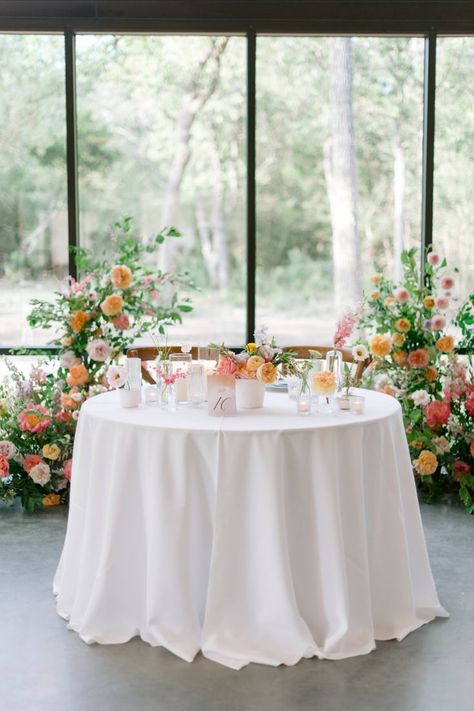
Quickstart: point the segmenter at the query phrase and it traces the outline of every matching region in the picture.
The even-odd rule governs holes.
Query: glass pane
[[[420,244],[423,62],[423,40],[419,38],[368,38],[264,37],[257,40],[257,323],[265,322],[281,343],[321,345],[331,342],[335,321],[342,311],[355,306],[363,288],[369,288],[375,263],[397,277],[400,249]]]
[[[433,247],[446,257],[451,268],[458,267],[460,271],[456,287],[456,296],[461,299],[474,289],[474,214],[473,210],[474,192],[474,37],[458,37],[454,38],[439,38],[437,45],[437,69],[435,139],[434,225],[433,232]]]
[[[67,200],[65,147],[64,52],[64,41],[62,36],[28,35],[0,35],[0,301],[0,346],[44,344],[52,334],[30,329],[26,322],[30,298],[47,298],[67,273],[68,257]]]
[[[230,344],[243,343],[245,330],[245,39],[237,37],[96,36],[86,35],[77,38],[80,217],[81,242],[100,253],[107,248],[108,225],[122,215],[131,215],[145,239],[171,223],[185,235],[162,251],[160,267],[187,268],[202,291],[193,295],[195,310],[184,318],[184,324],[170,329],[170,341],[185,339],[201,345],[220,337]]]

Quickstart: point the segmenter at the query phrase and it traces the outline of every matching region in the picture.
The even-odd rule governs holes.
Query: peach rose
[[[414,368],[423,368],[427,366],[429,361],[429,355],[426,349],[421,348],[410,352],[408,356],[407,361],[410,366]]]
[[[111,281],[114,287],[118,289],[126,289],[131,285],[132,281],[132,272],[127,266],[123,265],[117,265],[112,268],[110,275]]]
[[[76,386],[85,385],[87,382],[89,377],[89,373],[86,367],[82,364],[73,365],[70,370],[67,376],[66,381],[69,386]]]
[[[261,382],[267,384],[271,384],[275,382],[277,378],[277,367],[270,362],[268,362],[259,366],[259,367],[256,371],[256,378]]]
[[[42,457],[38,455],[34,454],[30,454],[24,459],[23,463],[23,467],[26,472],[29,473],[32,468],[43,461]]]
[[[383,358],[389,354],[391,350],[392,346],[391,337],[385,334],[383,335],[376,335],[371,339],[370,344],[370,349],[371,353],[377,357]]]
[[[99,305],[104,315],[109,316],[109,317],[118,315],[122,309],[124,304],[123,298],[117,294],[111,294]]]
[[[238,366],[234,359],[230,356],[224,356],[220,355],[216,371],[219,374],[232,375],[238,370]]]
[[[324,396],[327,396],[335,392],[337,385],[336,381],[336,377],[334,373],[330,371],[320,371],[315,373],[312,383],[312,389],[317,393]]]
[[[393,345],[397,347],[401,347],[404,343],[405,339],[405,335],[401,333],[396,333],[392,334],[392,341]]]
[[[8,459],[4,456],[0,454],[0,478],[5,478],[10,475],[9,474],[9,463]]]
[[[436,380],[438,373],[437,374],[437,369],[433,366],[428,366],[425,375],[426,379],[428,382],[432,382]]]
[[[410,321],[406,318],[399,318],[395,323],[395,329],[401,333],[405,333],[409,331],[411,326]]]
[[[393,351],[391,355],[392,361],[401,366],[406,364],[407,360],[407,355],[406,351],[402,350],[397,350],[399,351]]]
[[[371,294],[371,300],[376,300],[380,298],[381,294],[382,293],[378,290],[374,290]]]
[[[57,444],[47,444],[43,446],[42,451],[43,456],[47,459],[53,460],[53,461],[58,459],[60,455],[60,449]]]
[[[371,278],[371,282],[375,285],[378,285],[380,282],[382,278],[382,276],[378,274],[374,274]]]
[[[238,378],[245,379],[256,379],[256,372],[255,370],[251,371],[247,369],[246,365],[242,365],[238,370],[236,373],[236,377]]]
[[[452,336],[448,335],[442,337],[437,340],[436,344],[436,348],[440,351],[444,353],[449,353],[453,351],[454,345],[454,340]]]
[[[435,473],[438,466],[438,461],[436,455],[428,450],[422,450],[417,458],[414,462],[415,469],[420,475],[425,476],[430,476]]]
[[[57,494],[52,493],[42,498],[42,505],[45,506],[55,506],[60,504],[60,496]]]
[[[75,401],[74,399],[67,394],[62,392],[61,397],[61,403],[62,407],[66,410],[73,410],[79,407],[80,403]]]
[[[432,309],[435,305],[435,300],[433,296],[426,296],[423,300],[423,304],[425,308],[430,309]]]
[[[264,358],[260,356],[256,355],[254,356],[250,356],[250,357],[247,361],[246,366],[247,370],[251,372],[256,372],[258,368],[264,364],[265,362]]]
[[[86,312],[80,310],[75,312],[74,312],[69,322],[71,328],[76,334],[83,330],[88,321],[90,317]]]

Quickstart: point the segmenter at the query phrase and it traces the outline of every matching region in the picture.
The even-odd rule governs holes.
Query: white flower
[[[455,415],[451,414],[449,417],[448,422],[448,428],[452,434],[461,434],[463,431],[463,427],[460,423],[458,417]]]
[[[369,353],[366,347],[362,344],[358,344],[353,347],[352,352],[353,357],[355,362],[363,362],[369,357]]]
[[[78,410],[74,410],[72,413],[72,419],[76,421],[79,419],[80,411]]]
[[[5,441],[0,441],[0,456],[4,456],[7,459],[11,459],[15,455],[16,451],[16,447],[12,442],[4,440]]]
[[[116,389],[119,388],[125,384],[127,377],[127,372],[124,367],[116,366],[112,366],[108,369],[106,377],[107,381],[111,387]]]
[[[181,344],[181,352],[186,354],[191,352],[192,348],[192,343],[191,343],[187,341],[183,341]]]
[[[260,329],[256,329],[254,335],[255,343],[257,346],[261,346],[267,343],[268,341],[268,337],[267,335],[268,327],[263,325]]]
[[[106,341],[102,339],[94,339],[87,344],[86,350],[90,358],[98,362],[103,362],[110,358],[112,354],[112,349]]]
[[[70,397],[76,402],[81,402],[83,399],[83,394],[80,392],[72,392],[72,390],[69,394]]]
[[[62,354],[60,360],[60,364],[61,368],[68,369],[68,370],[75,365],[81,363],[80,359],[77,357],[73,351],[67,351]]]
[[[427,391],[421,389],[412,393],[410,396],[416,406],[420,406],[423,407],[429,404],[431,398]]]
[[[437,453],[443,454],[449,451],[450,447],[449,442],[444,436],[440,436],[433,439],[433,443],[436,447]]]
[[[30,470],[29,475],[32,480],[37,484],[43,486],[49,482],[51,477],[49,465],[43,462],[37,464]]]

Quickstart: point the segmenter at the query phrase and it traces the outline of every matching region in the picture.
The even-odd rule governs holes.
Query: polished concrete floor
[[[380,643],[371,655],[340,661],[306,660],[291,668],[272,668],[253,664],[237,673],[199,657],[190,665],[159,648],[153,648],[137,639],[121,646],[86,646],[55,613],[51,584],[66,526],[66,512],[57,510],[31,514],[0,508],[0,710],[5,711],[307,711],[472,711],[474,707],[474,516],[468,517],[458,508],[446,506],[421,507],[433,569],[441,600],[451,613],[449,621],[439,619],[411,634],[401,644],[394,641]]]

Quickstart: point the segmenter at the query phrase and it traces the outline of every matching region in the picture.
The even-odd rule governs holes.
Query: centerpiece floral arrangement
[[[110,240],[111,258],[95,261],[85,249],[76,250],[76,265],[81,277],[79,282],[69,276],[62,289],[55,293],[52,302],[34,300],[28,320],[31,326],[53,329],[56,335],[51,342],[58,350],[59,366],[54,374],[35,368],[28,379],[11,366],[12,384],[10,388],[2,386],[0,418],[0,499],[9,502],[18,495],[26,509],[67,501],[71,453],[75,426],[81,405],[90,397],[120,384],[123,377],[118,362],[131,343],[151,329],[163,334],[167,326],[181,321],[182,314],[192,310],[189,299],[180,297],[178,288],[193,285],[187,273],[180,274],[162,271],[156,268],[156,252],[165,239],[180,237],[179,232],[168,227],[146,243],[133,232],[131,218],[125,218],[122,222],[116,223]]]
[[[457,310],[453,302],[452,291],[455,284],[453,276],[446,274],[447,263],[432,251],[427,255],[424,282],[420,283],[415,250],[403,252],[404,281],[398,285],[378,273],[371,278],[375,288],[367,298],[358,326],[369,333],[367,343],[360,342],[355,348],[370,350],[372,361],[364,376],[364,385],[398,398],[401,403],[413,467],[419,489],[431,502],[447,491],[457,493],[469,513],[474,512],[474,370],[471,356],[461,356],[456,352],[454,335],[459,336],[463,345],[470,342],[473,319],[472,296]]]

